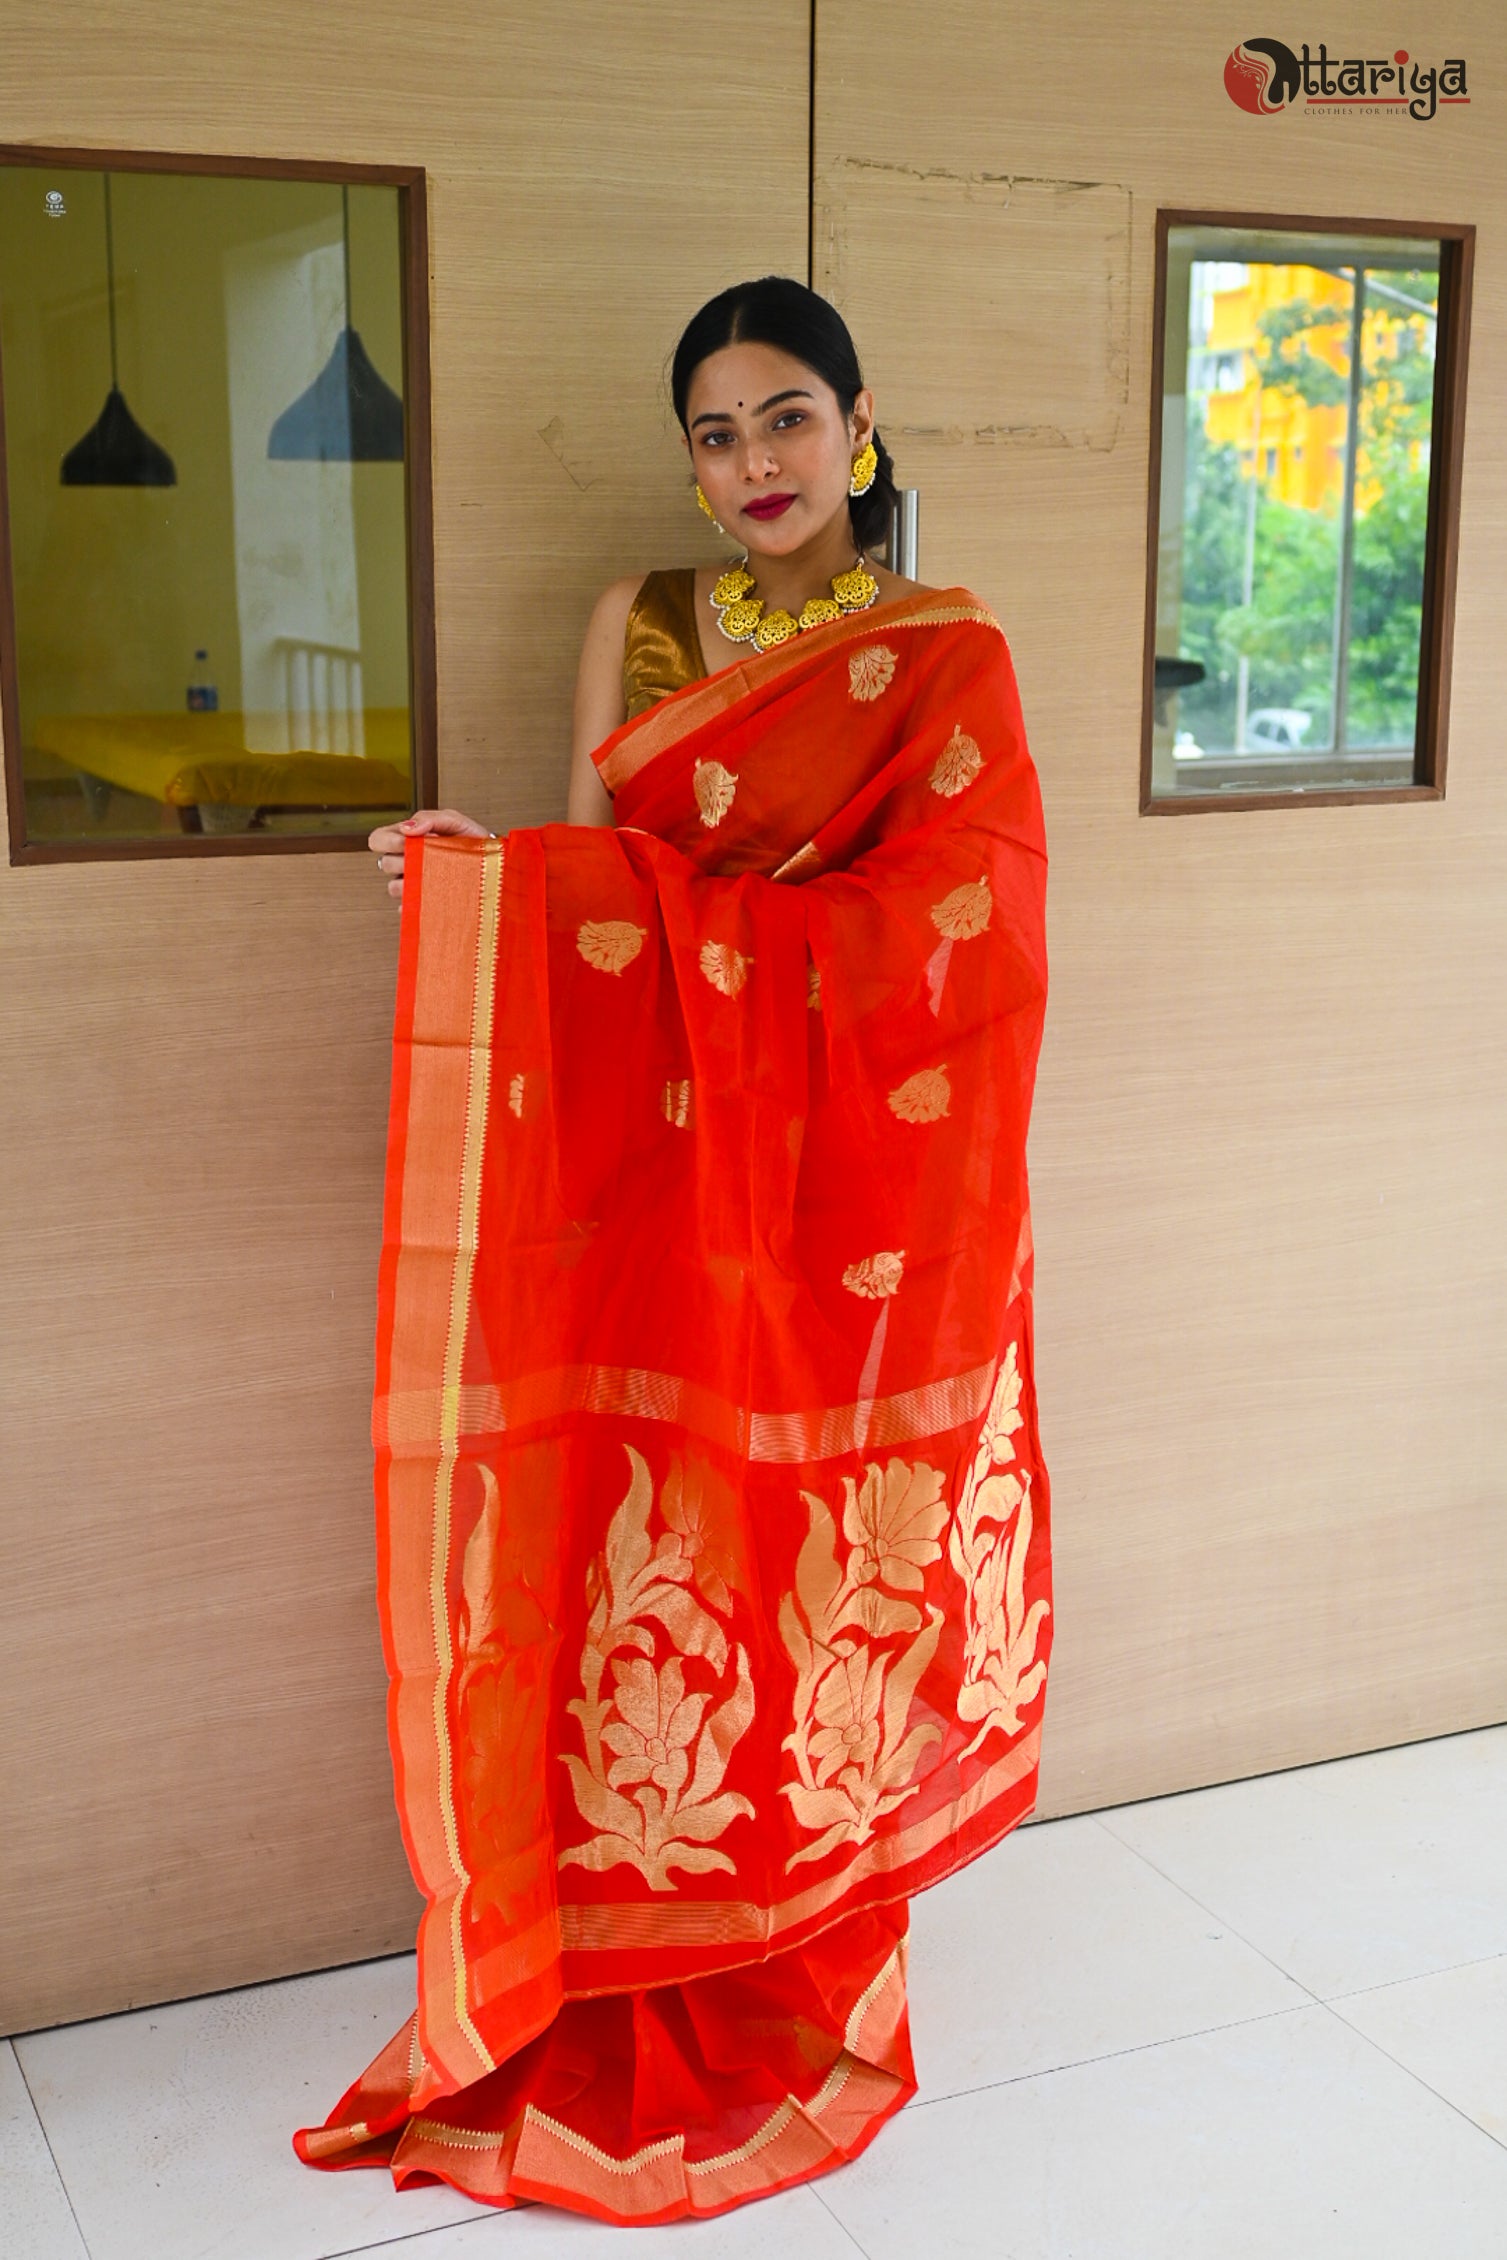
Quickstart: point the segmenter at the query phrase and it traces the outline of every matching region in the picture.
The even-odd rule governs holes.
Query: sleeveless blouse
[[[633,719],[666,696],[704,678],[706,671],[697,625],[694,568],[649,572],[632,604],[625,628],[623,679],[627,718]]]

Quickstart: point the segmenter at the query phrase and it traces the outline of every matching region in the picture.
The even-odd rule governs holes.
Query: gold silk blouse
[[[623,663],[623,681],[628,719],[633,719],[660,700],[706,675],[696,616],[694,568],[649,572],[632,604],[626,623]]]

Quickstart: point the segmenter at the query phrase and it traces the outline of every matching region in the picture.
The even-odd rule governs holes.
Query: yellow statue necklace
[[[830,596],[807,599],[798,617],[782,607],[766,613],[763,599],[751,593],[756,587],[755,577],[747,567],[747,552],[743,560],[722,573],[709,595],[723,636],[736,643],[751,641],[761,650],[769,650],[796,635],[872,606],[879,597],[879,586],[858,552],[854,567],[833,577]]]

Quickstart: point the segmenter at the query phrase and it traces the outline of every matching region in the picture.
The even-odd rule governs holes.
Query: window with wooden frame
[[[436,798],[425,179],[415,168],[364,167],[0,147],[0,696],[12,862],[353,848],[371,828]]]
[[[1158,214],[1141,801],[1145,814],[1361,800],[1440,798],[1443,792],[1473,228],[1454,225],[1167,211]]]

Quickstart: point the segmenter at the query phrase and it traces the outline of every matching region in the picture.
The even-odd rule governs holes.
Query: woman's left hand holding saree
[[[594,751],[616,731],[625,719],[622,678],[623,634],[628,608],[644,577],[636,576],[613,582],[598,601],[587,630],[575,696],[568,821],[589,827],[610,825],[613,820],[611,799],[602,786],[593,758]],[[380,826],[372,831],[367,842],[393,901],[402,902],[406,847],[411,840],[424,837],[481,838],[493,836],[485,826],[453,809],[420,810],[397,824]]]
[[[402,900],[406,848],[411,841],[420,838],[485,838],[493,836],[485,826],[455,810],[419,810],[399,824],[379,827],[369,835],[368,846],[377,859],[377,868],[386,881],[388,894],[400,905]]]

